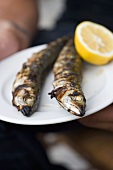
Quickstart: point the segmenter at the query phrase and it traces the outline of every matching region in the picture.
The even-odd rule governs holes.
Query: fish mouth
[[[47,93],[51,96],[51,100],[53,97],[56,97],[57,100],[60,105],[66,110],[74,115],[81,117],[84,116],[85,112],[85,107],[83,104],[79,104],[81,103],[81,97],[79,96],[75,96],[74,100],[73,98],[72,100],[72,97],[71,97],[73,93],[71,93],[73,92],[69,90],[69,92],[66,88],[62,88],[62,86],[59,86],[59,87],[53,90],[49,93]],[[60,94],[60,93],[62,90],[62,95],[57,95]],[[64,89],[64,93],[63,91]]]
[[[78,103],[78,106],[75,102],[75,101],[72,100],[69,96],[65,96],[63,99],[63,103],[62,101],[58,101],[60,105],[64,108],[69,112],[73,114],[81,117],[84,116],[85,112],[85,108],[81,105],[81,107]]]

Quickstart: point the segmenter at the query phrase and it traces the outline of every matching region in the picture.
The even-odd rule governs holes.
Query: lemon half
[[[98,65],[102,65],[107,63],[113,59],[113,34],[110,30],[103,26],[99,24],[88,21],[83,21],[85,22],[82,22],[77,26],[75,30],[74,41],[76,49],[79,55],[86,61],[93,64]]]

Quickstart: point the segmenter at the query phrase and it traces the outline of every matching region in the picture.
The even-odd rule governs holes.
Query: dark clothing
[[[50,163],[44,150],[39,141],[38,142],[35,136],[36,132],[39,132],[40,130],[45,128],[46,130],[53,131],[54,128],[56,130],[55,131],[63,129],[66,130],[70,130],[74,129],[79,128],[80,125],[75,122],[73,125],[73,122],[48,126],[42,126],[44,127],[36,126],[23,126],[6,123],[0,121],[0,170],[21,170],[36,170],[34,169],[41,170],[61,170],[66,169],[60,166],[55,166],[51,164]],[[74,33],[75,28],[77,24],[84,20],[88,20],[102,24],[106,26],[113,31],[112,13],[113,7],[113,1],[111,0],[86,0],[88,1],[82,0],[83,1],[77,0],[67,0],[67,8],[60,20],[56,23],[56,28],[50,31],[45,30],[41,30],[37,33],[36,37],[33,42],[32,46],[43,44],[47,43],[57,38],[66,34],[70,34],[73,35]]]
[[[85,20],[95,22],[103,25],[110,29],[112,32],[113,30],[113,16],[112,18],[113,10],[113,1],[111,0],[67,0],[66,5],[67,7],[65,11],[61,17],[57,22],[55,29],[54,29],[50,31],[44,30],[40,30],[38,34],[36,35],[39,36],[35,40],[33,44],[34,45],[44,44],[49,42],[57,38],[66,34],[68,34],[73,35],[76,27],[79,23]]]
[[[43,147],[36,137],[37,132],[53,132],[57,133],[58,132],[79,130],[80,124],[74,121],[65,123],[52,125],[36,126],[18,125],[0,121],[0,170],[48,170],[65,170],[67,169],[60,165],[55,165],[51,164],[49,160]]]
[[[19,127],[18,125],[10,125],[9,123],[5,123],[1,121],[0,124],[0,170],[65,170],[67,169],[59,165],[52,165],[49,160],[43,147],[36,137],[36,133],[37,132],[33,131],[32,127],[28,126],[28,127],[23,126]],[[39,130],[37,129],[36,129],[37,131]]]
[[[101,24],[107,27],[113,31],[113,16],[112,18],[113,12],[113,1],[111,0],[68,0],[67,3],[67,9],[60,20],[60,22],[64,22],[69,24],[73,22],[75,25],[85,20],[87,20]]]

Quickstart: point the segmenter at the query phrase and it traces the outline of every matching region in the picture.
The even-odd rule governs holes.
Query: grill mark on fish
[[[35,53],[29,58],[27,62],[24,63],[21,70],[17,73],[16,78],[13,84],[13,88],[12,95],[13,95],[12,104],[20,111],[26,116],[29,116],[36,111],[37,111],[40,95],[41,87],[44,77],[44,76],[47,71],[47,70],[54,62],[62,48],[69,38],[68,36],[64,36],[66,37],[59,38],[55,41],[51,42],[46,48],[37,53]]]
[[[73,41],[72,39],[68,41],[68,42],[64,47],[58,57],[55,63],[53,68],[54,78],[53,84],[54,90],[53,90],[48,94],[52,97],[51,98],[55,97],[59,104],[65,109],[69,112],[73,114],[78,116],[82,116],[85,114],[86,100],[82,90],[81,84],[82,76],[82,66],[83,62],[79,55],[77,53],[74,46]]]

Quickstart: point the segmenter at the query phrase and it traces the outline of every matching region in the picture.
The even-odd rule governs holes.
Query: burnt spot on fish
[[[83,117],[85,114],[85,109],[82,105],[80,111],[80,117]]]
[[[28,77],[28,79],[32,81],[33,82],[37,81],[37,75],[36,74],[32,75],[34,74],[30,74]]]
[[[32,113],[32,108],[29,106],[23,106],[21,110],[21,111],[25,117],[26,116],[29,117]]]
[[[55,97],[56,97],[56,96],[60,91],[62,88],[63,87],[60,87],[56,89],[51,91],[52,92],[50,92],[47,94],[51,96],[51,99]]]
[[[68,95],[70,96],[79,96],[81,94],[77,91],[75,91],[71,94]]]
[[[56,95],[56,94],[54,90],[53,90],[47,94],[50,95],[51,99],[57,96]]]
[[[70,112],[72,110],[69,109],[66,111]]]

